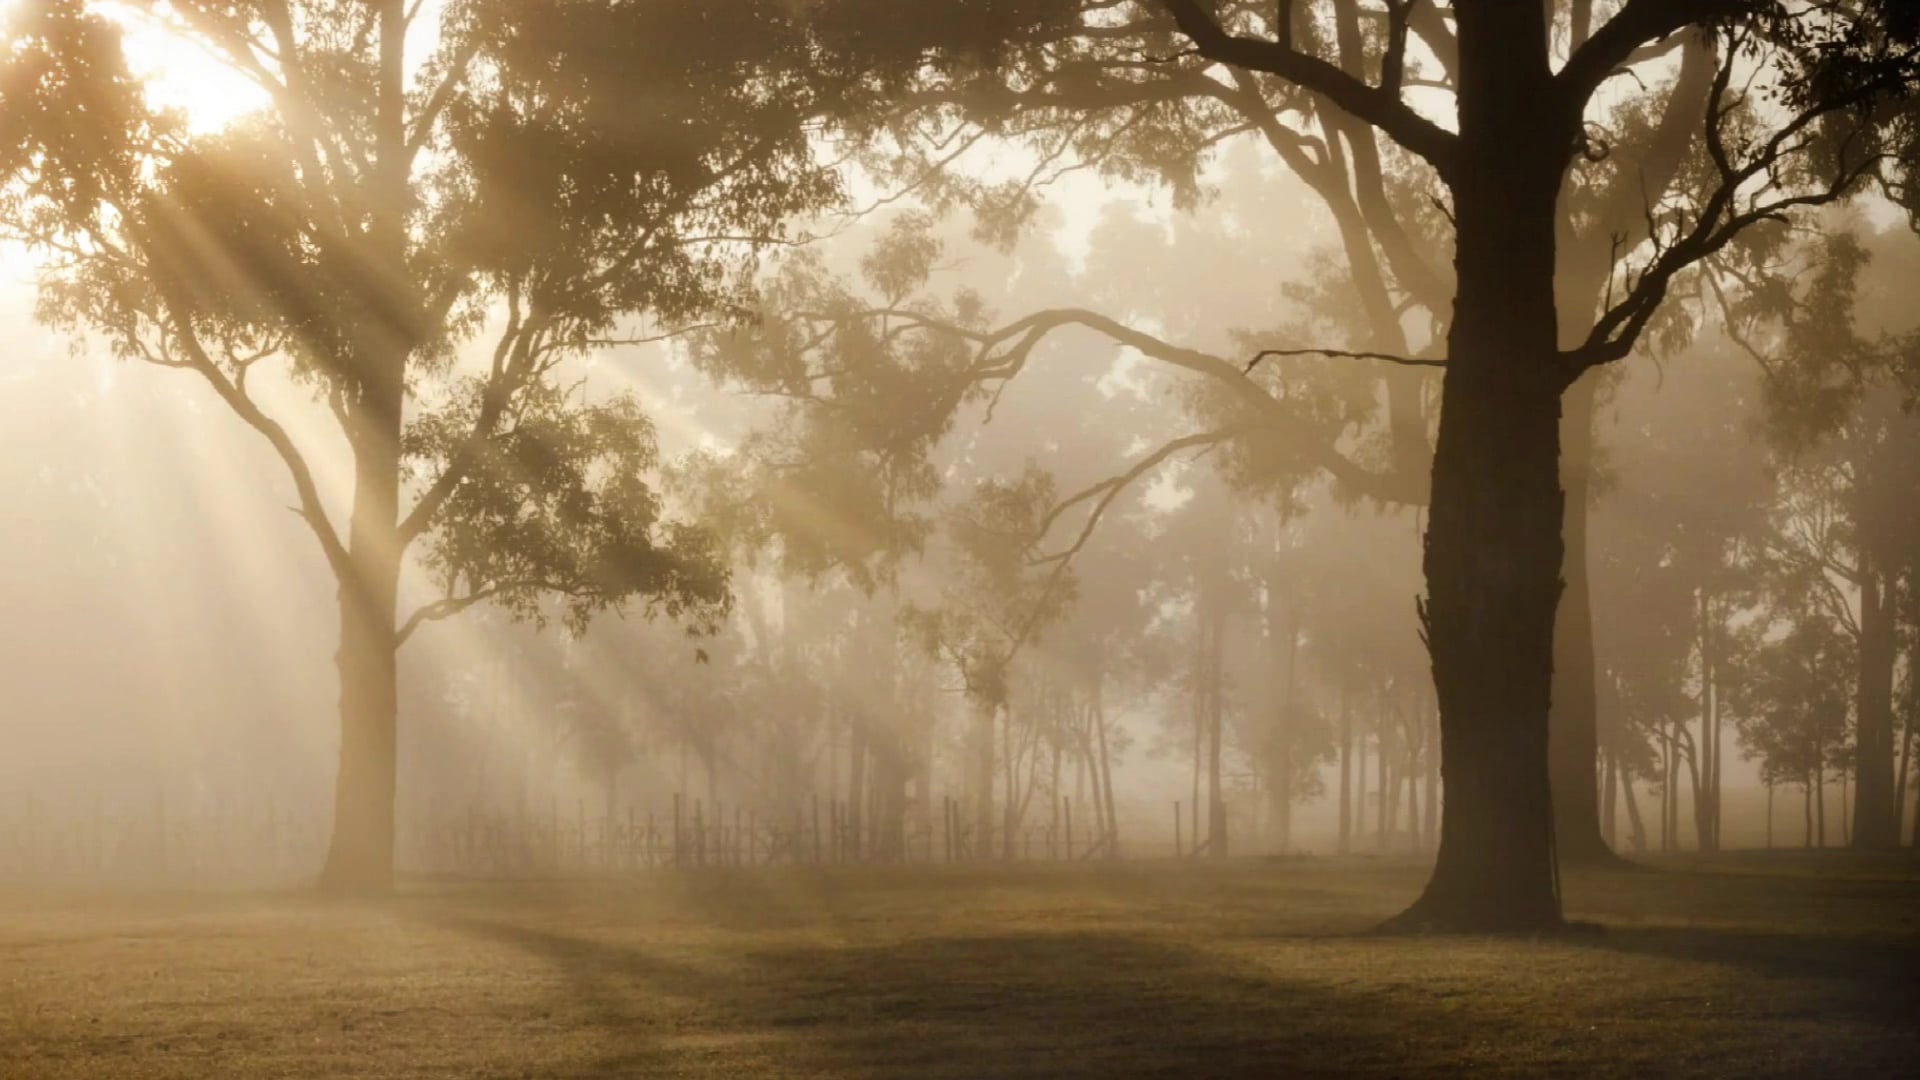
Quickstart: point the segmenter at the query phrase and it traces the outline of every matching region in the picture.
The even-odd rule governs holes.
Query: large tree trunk
[[[1545,10],[1539,4],[1478,4],[1457,6],[1460,48],[1460,159],[1448,181],[1454,197],[1458,289],[1449,337],[1424,565],[1427,583],[1426,627],[1440,709],[1444,800],[1438,857],[1426,891],[1397,924],[1450,930],[1525,931],[1562,924],[1548,755],[1554,624],[1562,585],[1564,501],[1559,469],[1561,396],[1566,384],[1558,353],[1555,296],[1555,209],[1572,122],[1553,114]]]
[[[397,762],[397,639],[395,616],[400,557],[396,546],[398,475],[398,406],[396,397],[386,431],[366,430],[356,446],[357,474],[349,559],[351,570],[339,584],[340,644],[337,659],[340,682],[341,736],[333,834],[320,881],[323,888],[335,892],[376,893],[392,888]]]
[[[359,586],[342,585],[340,599],[342,626],[339,653],[341,735],[333,833],[320,881],[324,890],[350,893],[378,893],[392,888],[397,762],[397,651],[392,620],[394,588],[390,582],[383,591],[372,582]]]
[[[344,565],[335,564],[341,618],[339,651],[341,738],[334,829],[319,884],[330,892],[377,893],[392,889],[397,765],[397,589],[403,552],[399,532],[400,445],[407,361],[412,347],[405,295],[395,295],[386,309],[358,313],[350,355],[345,362],[349,442],[355,461],[355,489]],[[377,154],[367,251],[391,283],[407,282],[405,212],[409,197],[405,118],[405,6],[402,0],[379,0],[380,70],[374,123]]]
[[[1859,678],[1856,701],[1856,772],[1851,845],[1858,848],[1897,847],[1900,837],[1901,806],[1895,799],[1893,709],[1892,695],[1897,644],[1894,610],[1888,576],[1863,558],[1860,592]]]

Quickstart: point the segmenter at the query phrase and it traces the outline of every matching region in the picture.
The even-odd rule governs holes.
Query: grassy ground
[[[1364,932],[1418,891],[1422,868],[1393,861],[1238,861],[1222,866],[947,868],[806,873],[770,870],[606,883],[421,885],[383,906],[333,904],[302,896],[93,898],[0,895],[0,1076],[115,1078],[267,1076],[1031,1077],[1540,1074],[1595,1075],[1920,1075],[1920,863],[1830,856],[1748,856],[1567,880],[1569,913],[1604,924],[1604,933],[1547,940],[1376,938]]]

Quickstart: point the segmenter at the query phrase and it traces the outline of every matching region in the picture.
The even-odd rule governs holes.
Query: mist
[[[1721,20],[1641,4],[1214,3],[471,0],[222,4],[13,0],[0,82],[0,493],[0,944],[17,979],[0,1053],[6,1075],[1248,1075],[1441,1071],[1905,1075],[1914,1065],[1920,686],[1920,246],[1913,205],[1915,28],[1898,4],[1747,6]]]

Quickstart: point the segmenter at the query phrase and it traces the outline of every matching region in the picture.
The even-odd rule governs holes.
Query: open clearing
[[[381,906],[332,903],[302,895],[0,896],[0,1074],[11,1079],[291,1076],[420,1077],[954,1077],[1274,1076],[1307,1074],[1920,1075],[1920,865],[1910,859],[1783,854],[1658,864],[1658,871],[1576,875],[1565,883],[1570,914],[1603,924],[1603,932],[1544,940],[1372,937],[1365,932],[1415,895],[1425,871],[1413,862],[1357,859],[800,871],[767,869],[599,882],[421,883]]]

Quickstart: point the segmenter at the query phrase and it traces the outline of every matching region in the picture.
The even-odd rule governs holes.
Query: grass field
[[[1602,932],[1541,940],[1375,937],[1366,931],[1415,895],[1424,871],[1411,863],[1354,859],[809,872],[760,870],[609,882],[417,884],[389,904],[352,905],[299,896],[0,897],[0,1077],[398,1077],[1170,1077],[1377,1074],[1920,1076],[1920,863],[1782,854],[1660,865],[1656,871],[1572,876],[1565,884],[1570,914],[1602,924]]]

